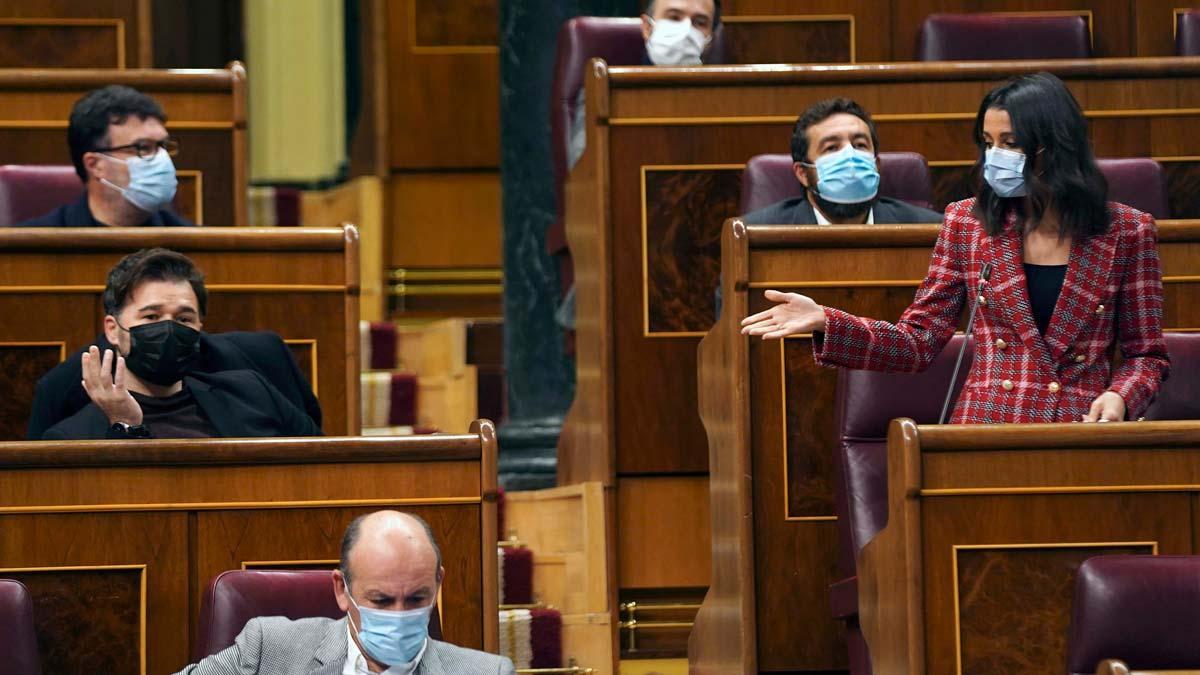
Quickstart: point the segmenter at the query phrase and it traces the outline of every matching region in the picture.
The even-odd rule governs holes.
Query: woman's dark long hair
[[[1052,204],[1060,220],[1060,236],[1081,239],[1106,232],[1110,222],[1107,206],[1107,182],[1096,163],[1089,140],[1087,123],[1076,100],[1060,79],[1050,73],[1042,72],[1012,78],[992,90],[982,100],[975,123],[974,136],[979,151],[975,174],[977,200],[976,211],[989,235],[995,236],[1004,229],[1006,215],[1010,209],[1016,209],[1019,215],[1038,221]],[[985,150],[983,135],[984,116],[989,109],[1001,109],[1009,114],[1016,143],[1026,155],[1024,174],[1031,213],[1025,213],[1025,198],[1000,198],[983,177]]]

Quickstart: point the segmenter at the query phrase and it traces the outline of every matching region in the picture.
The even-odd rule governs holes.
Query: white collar
[[[369,670],[366,658],[353,638],[351,623],[347,618],[347,658],[341,675],[372,675]],[[416,657],[410,663],[391,666],[380,675],[410,675],[416,671],[427,649],[429,641],[427,638]]]
[[[818,225],[831,225],[831,223],[824,215],[819,208],[813,205],[814,214]],[[868,217],[865,224],[874,224],[874,219],[873,206],[868,213]]]

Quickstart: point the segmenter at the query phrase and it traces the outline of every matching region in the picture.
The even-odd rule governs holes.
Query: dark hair
[[[836,114],[843,113],[853,115],[863,120],[868,125],[873,147],[877,156],[879,149],[876,127],[868,112],[851,99],[839,97],[820,101],[812,105],[799,116],[795,125],[791,141],[791,153],[794,161],[808,163],[809,142],[807,136],[807,130],[812,126],[819,123]]]
[[[1009,209],[1016,209],[1019,215],[1039,219],[1051,205],[1058,211],[1061,235],[1080,239],[1108,231],[1110,218],[1107,208],[1107,182],[1097,166],[1089,140],[1087,123],[1076,100],[1060,79],[1050,73],[1042,72],[1013,78],[991,90],[981,102],[974,128],[974,137],[979,149],[978,159],[974,169],[977,199],[975,209],[988,234],[994,236],[1003,231]],[[1009,114],[1015,141],[1027,157],[1023,172],[1029,198],[999,198],[984,178],[985,148],[983,130],[985,113],[992,109],[1004,110]],[[1025,213],[1026,202],[1033,213]]]
[[[69,118],[68,142],[72,159],[78,176],[86,183],[87,174],[83,161],[83,154],[108,144],[108,128],[110,124],[122,124],[131,115],[135,115],[140,119],[155,118],[165,124],[167,117],[159,104],[150,97],[126,86],[110,85],[89,92],[74,105]]]
[[[350,555],[359,538],[362,522],[372,514],[365,514],[357,517],[350,523],[344,534],[341,545],[339,568],[348,587],[351,581],[351,575],[349,563]],[[404,514],[412,518],[422,526],[435,553],[436,561],[435,575],[442,567],[442,555],[431,527],[423,518],[414,514],[405,512]]]
[[[103,303],[106,314],[115,316],[123,309],[134,289],[145,280],[171,281],[185,281],[190,284],[197,297],[201,317],[206,316],[207,294],[204,284],[204,276],[190,259],[177,252],[162,248],[142,249],[124,257],[110,270],[103,296]]]
[[[714,16],[712,17],[713,25],[712,23],[713,30],[720,26],[722,13],[721,0],[713,0],[714,6]],[[653,16],[653,9],[655,4],[655,0],[650,0],[646,7],[645,13],[650,16]]]

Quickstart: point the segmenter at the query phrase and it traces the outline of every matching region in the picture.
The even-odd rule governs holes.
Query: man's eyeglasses
[[[113,152],[125,150],[131,150],[135,151],[138,157],[144,159],[150,159],[155,155],[160,147],[164,149],[168,155],[173,157],[177,155],[179,150],[179,142],[173,138],[167,138],[159,141],[145,140],[139,141],[135,143],[119,146],[103,148],[95,148],[94,152]]]

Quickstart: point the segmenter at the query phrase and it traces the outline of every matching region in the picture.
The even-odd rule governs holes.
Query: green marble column
[[[501,131],[503,206],[505,366],[508,383],[509,421],[499,429],[501,482],[509,489],[529,489],[552,486],[555,482],[556,448],[560,427],[574,395],[574,362],[564,354],[562,336],[554,317],[559,297],[558,263],[545,252],[545,234],[556,212],[550,144],[549,105],[558,30],[566,20],[576,15],[633,16],[640,13],[639,0],[500,0]]]

